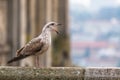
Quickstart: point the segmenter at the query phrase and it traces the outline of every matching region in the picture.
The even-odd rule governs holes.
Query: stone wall
[[[120,68],[90,68],[74,67],[62,67],[46,68],[41,68],[23,67],[25,68],[21,67],[0,67],[0,80],[120,80]]]

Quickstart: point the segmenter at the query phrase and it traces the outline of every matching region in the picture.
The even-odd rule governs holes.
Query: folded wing
[[[20,60],[29,56],[34,55],[39,52],[40,52],[42,48],[44,45],[44,44],[41,39],[42,38],[35,38],[33,39],[23,47],[16,52],[16,55],[18,55],[9,61],[7,62],[9,63]]]

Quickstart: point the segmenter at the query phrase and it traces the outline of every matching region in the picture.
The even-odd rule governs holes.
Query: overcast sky
[[[87,9],[90,10],[88,9],[95,10],[105,6],[112,6],[117,7],[115,6],[120,6],[120,0],[69,0],[69,5],[70,9],[78,9],[78,10],[82,7]]]

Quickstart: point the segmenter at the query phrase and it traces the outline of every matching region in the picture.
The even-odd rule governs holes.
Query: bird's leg
[[[40,56],[36,55],[36,67],[39,67],[39,57]]]

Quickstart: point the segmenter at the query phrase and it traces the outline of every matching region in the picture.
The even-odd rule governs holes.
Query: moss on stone
[[[17,67],[0,67],[0,80],[77,80],[75,79],[83,80],[83,75],[84,77],[83,72],[85,70],[78,68],[32,68],[28,67],[30,68],[23,67],[25,68]]]
[[[42,68],[26,67],[0,67],[0,80],[120,80],[120,68],[89,68],[73,67],[62,67],[46,68]]]

